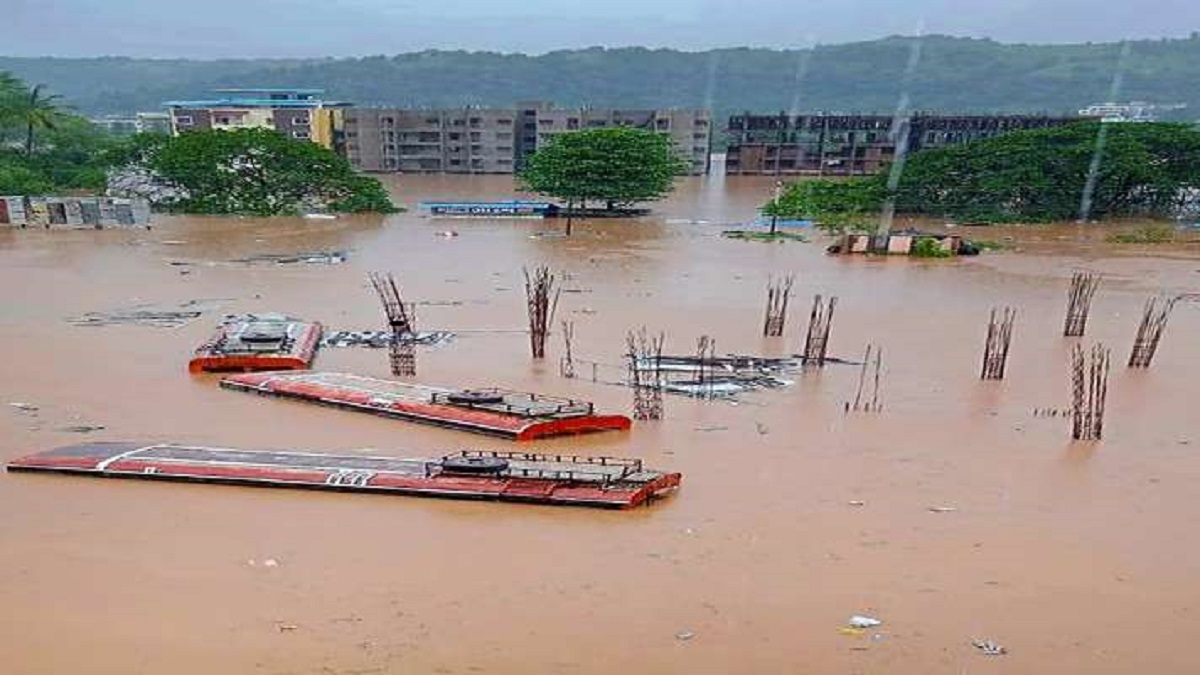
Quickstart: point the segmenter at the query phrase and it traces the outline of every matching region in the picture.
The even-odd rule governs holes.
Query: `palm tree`
[[[42,94],[44,85],[38,84],[29,89],[16,111],[17,117],[24,125],[26,130],[25,145],[25,154],[30,157],[34,152],[35,130],[39,128],[52,130],[57,127],[57,121],[63,114],[56,103],[61,97],[54,94]]]
[[[0,143],[3,142],[4,133],[7,128],[14,126],[17,115],[17,110],[20,106],[20,100],[25,96],[26,88],[22,81],[7,71],[0,71]]]

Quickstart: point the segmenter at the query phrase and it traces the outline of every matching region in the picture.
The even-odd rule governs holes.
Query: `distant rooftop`
[[[162,104],[166,107],[178,108],[253,107],[282,108],[339,107],[350,106],[349,102],[323,100],[320,95],[324,93],[324,89],[314,88],[265,88],[224,88],[214,90],[220,97],[205,99],[167,101]]]
[[[252,107],[285,108],[344,107],[352,105],[350,102],[315,99],[283,99],[224,97],[216,99],[178,100],[162,102],[165,107],[174,108],[215,108],[224,107],[239,108]]]
[[[220,88],[212,90],[218,93],[284,93],[307,94],[323,94],[326,90],[319,88],[279,88],[266,87],[262,88]]]

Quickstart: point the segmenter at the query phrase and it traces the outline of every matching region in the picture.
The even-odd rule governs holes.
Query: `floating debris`
[[[106,428],[101,425],[74,425],[63,427],[59,430],[64,432],[79,433],[91,433],[97,431],[103,430]]]
[[[66,319],[72,324],[78,326],[143,325],[168,328],[174,328],[184,325],[200,316],[206,312],[215,311],[225,300],[201,300],[191,300],[174,307],[157,307],[148,304],[102,312],[90,312],[80,316]]]
[[[21,402],[12,402],[8,405],[22,412],[31,413],[37,412],[39,410],[38,406],[29,403]]]
[[[695,632],[688,630],[683,630],[678,632],[675,636],[677,640],[682,641],[689,641],[695,637]]]
[[[934,507],[928,507],[928,511],[935,513],[946,513],[957,512],[958,509],[956,507],[948,506],[936,506]]]
[[[385,348],[391,346],[394,334],[390,331],[343,331],[328,331],[322,343],[322,347],[352,347]],[[404,333],[399,337],[404,343],[425,346],[433,346],[442,344],[450,341],[456,337],[455,333],[446,331],[419,331],[415,333]]]
[[[972,640],[971,644],[985,655],[992,656],[999,656],[1007,654],[1006,648],[991,640]]]
[[[346,251],[336,250],[334,251],[317,251],[286,254],[262,254],[231,260],[230,262],[249,265],[264,264],[284,265],[291,264],[314,264],[335,265],[344,263],[349,259]]]
[[[852,615],[847,622],[847,625],[852,628],[861,629],[874,627],[882,625],[882,621],[873,617],[862,615]]]

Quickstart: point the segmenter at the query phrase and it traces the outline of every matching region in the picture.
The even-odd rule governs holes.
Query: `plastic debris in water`
[[[678,632],[675,636],[677,640],[682,641],[687,641],[693,639],[695,636],[695,632],[688,630],[683,630]]]
[[[1006,655],[1007,649],[991,640],[974,640],[970,643],[985,655],[993,656]]]
[[[935,513],[948,513],[955,512],[958,510],[956,507],[946,506],[936,506],[934,507],[929,507],[928,511]]]
[[[847,625],[853,628],[862,629],[878,626],[882,624],[882,621],[872,617],[860,615],[854,615],[849,618]]]

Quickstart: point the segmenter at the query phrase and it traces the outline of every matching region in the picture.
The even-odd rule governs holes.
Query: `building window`
[[[567,128],[573,130],[579,128],[579,118],[567,118]]]
[[[296,130],[292,132],[293,138],[297,139],[306,140],[310,139],[310,132],[307,130]]]
[[[496,133],[496,140],[508,140],[512,139],[512,134],[508,132],[500,132]]]
[[[473,141],[480,141],[481,139],[481,133],[479,132],[470,132],[470,140]]]
[[[695,140],[703,140],[707,138],[707,134],[701,133],[696,133],[692,135]]]
[[[496,123],[501,126],[511,126],[514,122],[510,119],[498,119]]]
[[[309,121],[307,116],[297,116],[292,118],[292,125],[308,125]]]
[[[478,127],[482,123],[482,119],[478,117],[473,117],[469,119],[470,126],[474,127]]]
[[[708,120],[704,119],[696,119],[694,122],[694,126],[699,127],[707,127],[709,124]],[[733,121],[731,121],[731,127],[734,127],[735,125]]]
[[[456,140],[460,140],[461,136],[461,133],[449,133],[448,136],[449,140],[455,141]]]
[[[188,115],[185,115],[176,117],[176,124],[183,126],[193,125],[193,120],[192,116]]]
[[[465,120],[461,119],[455,119],[452,121],[452,125],[456,127],[460,127],[465,125]]]
[[[461,164],[461,161],[458,159],[449,159],[449,164],[453,166],[457,166]]]

